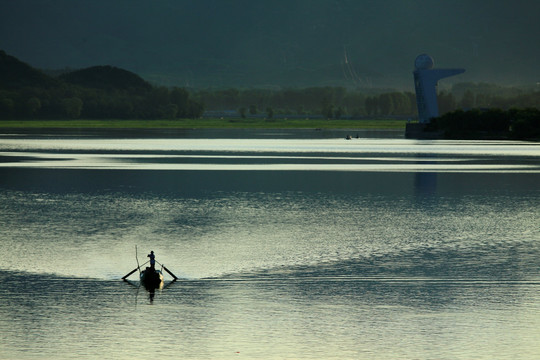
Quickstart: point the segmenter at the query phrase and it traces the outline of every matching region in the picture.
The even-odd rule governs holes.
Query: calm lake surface
[[[540,145],[526,142],[405,140],[391,133],[362,133],[348,142],[340,132],[307,131],[191,132],[170,137],[67,135],[50,136],[5,134],[0,137],[0,359],[503,359],[540,359]],[[139,285],[137,272],[126,283],[119,279],[137,266],[135,247],[141,265],[153,249],[157,260],[181,278],[152,294]]]

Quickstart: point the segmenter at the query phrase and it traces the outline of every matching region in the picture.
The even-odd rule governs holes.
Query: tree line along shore
[[[278,89],[191,89],[154,86],[132,72],[110,66],[96,66],[80,70],[64,71],[53,74],[37,70],[0,50],[0,126],[38,126],[133,127],[233,127],[396,128],[404,128],[406,122],[417,118],[415,93],[388,89],[352,89],[341,87],[322,87]],[[501,126],[507,126],[515,135],[536,134],[536,109],[540,108],[540,90],[536,88],[519,88],[480,83],[460,83],[447,90],[439,92],[439,106],[441,114],[448,114],[434,121],[430,127],[451,136],[463,136],[493,129],[502,134]],[[492,124],[489,119],[490,114],[496,115]],[[505,114],[506,122],[499,120]],[[448,119],[459,119],[455,123]]]

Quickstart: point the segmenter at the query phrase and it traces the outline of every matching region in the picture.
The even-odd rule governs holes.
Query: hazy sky
[[[303,86],[310,85],[409,86],[415,56],[424,52],[433,56],[437,67],[462,67],[468,70],[458,81],[483,81],[533,84],[540,80],[540,26],[539,22],[540,0],[459,0],[447,1],[403,0],[80,0],[0,0],[0,49],[36,67],[54,69],[69,67],[77,68],[98,65],[113,65],[133,71],[150,80],[167,84],[197,86]]]

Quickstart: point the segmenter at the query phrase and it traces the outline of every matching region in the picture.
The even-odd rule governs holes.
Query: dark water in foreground
[[[535,359],[540,358],[540,146],[531,143],[417,141],[397,139],[210,139],[128,139],[61,137],[55,139],[7,137],[0,140],[0,354],[1,359],[131,359],[135,358],[198,359]],[[182,279],[151,295],[138,285],[136,273],[129,284],[118,280],[135,267],[135,245],[142,263],[149,251]]]

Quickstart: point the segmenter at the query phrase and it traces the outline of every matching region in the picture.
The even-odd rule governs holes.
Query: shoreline
[[[263,138],[268,136],[309,138],[358,136],[359,133],[368,134],[378,134],[383,137],[404,137],[406,120],[385,119],[357,120],[288,119],[281,119],[269,120],[245,118],[247,119],[194,119],[172,120],[56,120],[44,121],[40,120],[0,121],[0,135],[5,136],[90,136],[113,137],[161,137],[165,138],[184,137],[210,137],[223,138],[227,137],[240,138],[251,136]]]
[[[399,119],[362,119],[354,120],[296,119],[274,119],[270,120],[247,118],[205,118],[199,119],[157,120],[121,120],[117,119],[105,120],[0,120],[0,130],[4,131],[11,128],[85,128],[92,129],[96,128],[107,129],[126,128],[149,129],[242,129],[287,129],[291,128],[300,129],[395,129],[404,130],[407,120]]]
[[[74,137],[131,138],[224,138],[240,139],[245,138],[261,139],[267,138],[294,138],[306,139],[329,138],[364,137],[397,138],[404,138],[404,131],[400,129],[324,128],[209,128],[112,128],[87,127],[83,128],[71,127],[60,128],[56,127],[0,127],[0,137],[6,138],[15,137],[45,137],[49,136]]]

